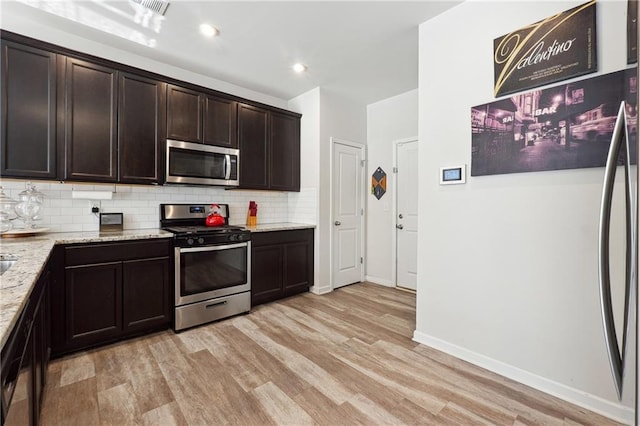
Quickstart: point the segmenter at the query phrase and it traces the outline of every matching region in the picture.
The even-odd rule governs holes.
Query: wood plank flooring
[[[412,341],[411,337],[415,326],[415,294],[362,282],[322,296],[306,294],[254,308],[251,313],[199,327],[178,334],[168,331],[54,360],[51,364],[41,419],[43,425],[400,425],[610,425],[612,421]]]

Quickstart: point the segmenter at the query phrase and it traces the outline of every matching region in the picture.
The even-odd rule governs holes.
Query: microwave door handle
[[[226,154],[225,157],[225,180],[229,180],[231,175],[231,156],[228,154]]]

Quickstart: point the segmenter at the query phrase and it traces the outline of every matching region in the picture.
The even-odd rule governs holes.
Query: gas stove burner
[[[216,208],[224,218],[225,225],[217,226],[204,226],[211,204],[160,204],[160,223],[161,229],[174,233],[174,243],[176,247],[197,247],[247,242],[251,240],[250,231],[240,226],[234,226],[228,225],[229,219],[229,209],[227,204],[214,204]]]

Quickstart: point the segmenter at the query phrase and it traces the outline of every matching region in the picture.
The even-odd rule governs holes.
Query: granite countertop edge
[[[259,224],[255,226],[244,226],[253,233],[268,232],[284,231],[288,230],[307,229],[313,229],[317,226],[312,224],[296,223],[285,222],[281,223],[271,223]]]
[[[21,238],[6,238],[0,239],[0,259],[16,257],[18,261],[6,272],[0,277],[0,348],[3,348],[39,277],[50,256],[52,250],[55,245],[109,242],[165,238],[171,238],[174,234],[158,229],[141,229],[116,232],[100,233],[96,231],[90,232],[53,233]],[[317,225],[310,224],[281,222],[262,224],[246,228],[253,233],[283,231],[301,229],[313,229]]]
[[[0,277],[0,348],[3,348],[8,339],[10,334],[27,302],[35,285],[45,266],[55,245],[72,244],[166,238],[171,238],[173,234],[157,229],[142,229],[108,233],[90,232],[51,233],[21,238],[0,238],[0,259],[14,258],[18,259],[14,265]]]

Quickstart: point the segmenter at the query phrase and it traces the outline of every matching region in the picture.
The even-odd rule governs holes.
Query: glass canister
[[[29,182],[26,184],[27,188],[18,195],[18,202],[15,207],[15,212],[20,219],[24,222],[24,229],[31,229],[36,227],[35,221],[42,210],[44,195],[36,189],[34,185]]]
[[[8,196],[4,193],[4,188],[0,185],[0,233],[6,232],[12,229],[13,225],[11,221],[16,218],[15,207],[17,205],[17,201]]]

